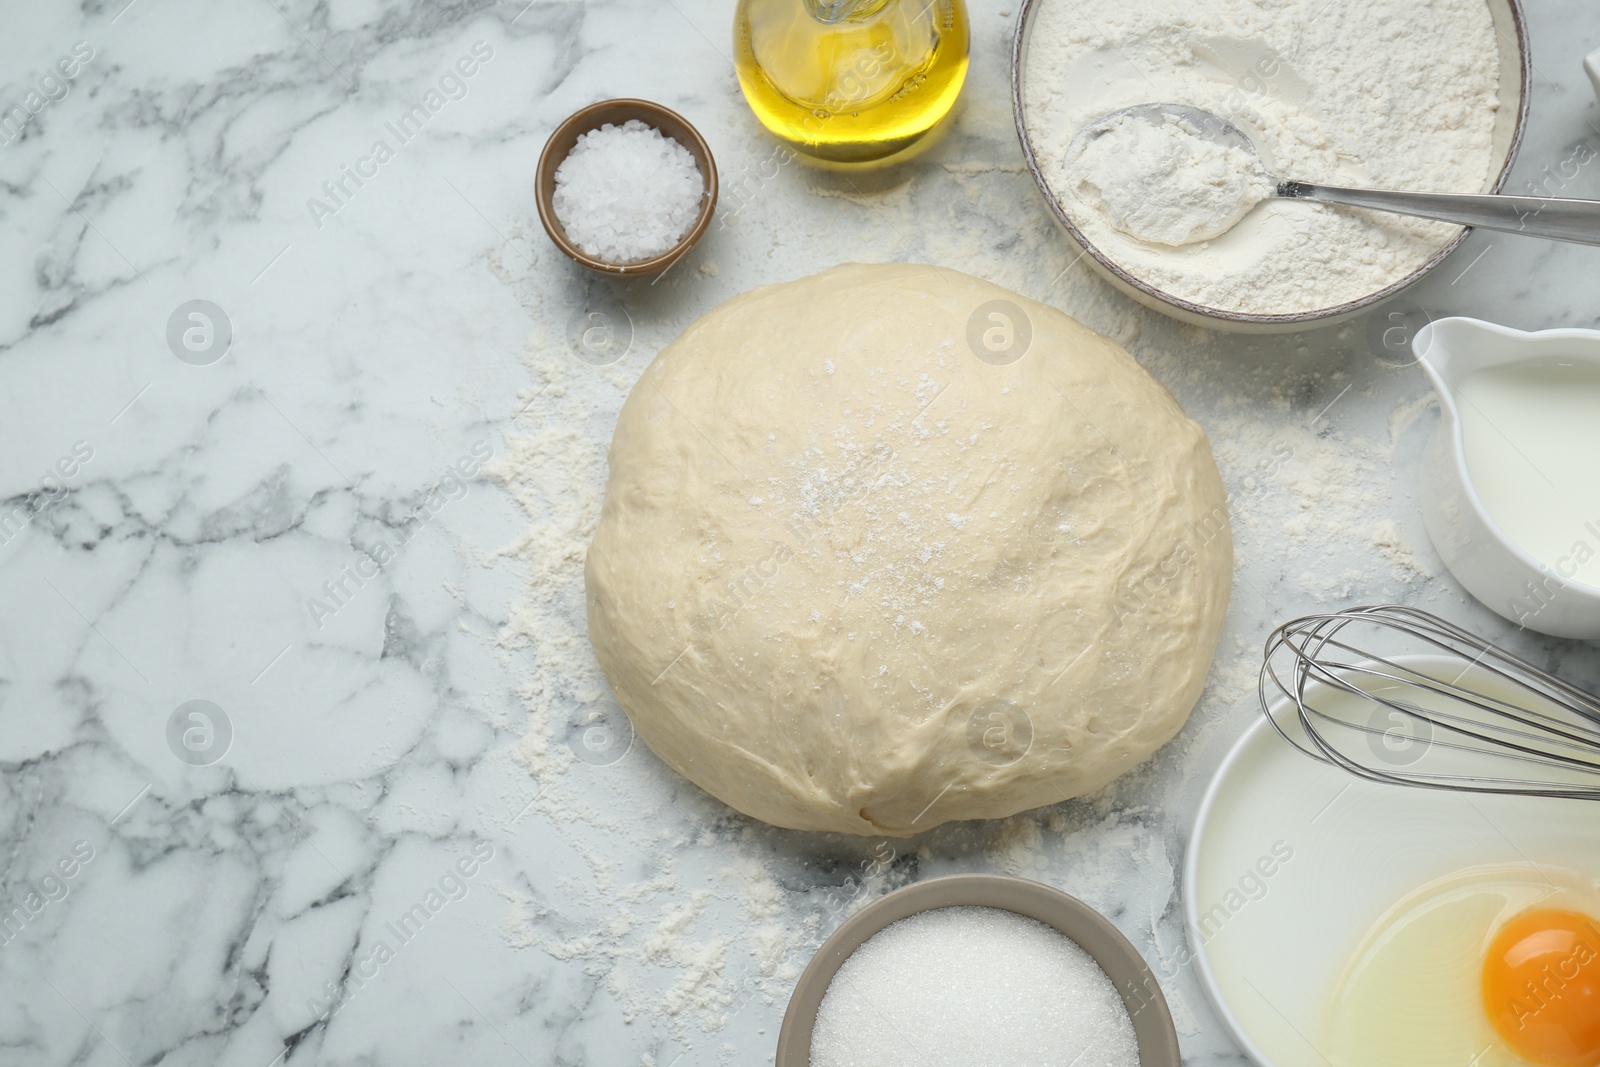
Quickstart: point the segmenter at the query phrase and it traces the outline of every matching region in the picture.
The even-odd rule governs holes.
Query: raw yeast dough
[[[603,512],[585,563],[589,633],[601,666],[641,739],[672,768],[738,810],[782,827],[904,837],[950,820],[1001,817],[1093,791],[1146,758],[1179,730],[1203,688],[1231,588],[1232,552],[1224,489],[1203,432],[1123,349],[1056,310],[957,271],[912,265],[850,265],[734,298],[694,323],[646,368],[618,417]]]

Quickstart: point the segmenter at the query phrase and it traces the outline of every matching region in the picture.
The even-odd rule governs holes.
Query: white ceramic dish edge
[[[1221,994],[1218,978],[1205,951],[1198,912],[1199,890],[1199,863],[1203,848],[1204,830],[1217,797],[1260,730],[1274,728],[1261,716],[1241,734],[1210,779],[1197,810],[1184,856],[1181,882],[1187,950],[1192,954],[1200,984],[1209,1004],[1229,1035],[1251,1061],[1261,1067],[1278,1067],[1248,1034]]]
[[[1295,751],[1261,713],[1239,734],[1203,790],[1183,857],[1180,882],[1187,954],[1179,966],[1193,962],[1197,979],[1223,1029],[1256,1067],[1325,1062],[1313,1046],[1313,1055],[1274,1058],[1272,1033],[1254,1036],[1245,1022],[1250,1012],[1229,1006],[1228,992],[1239,993],[1237,954],[1222,972],[1211,956],[1215,932],[1208,934],[1204,923],[1208,899],[1215,900],[1215,859],[1237,851],[1237,810],[1229,818],[1220,818],[1237,801],[1242,780],[1245,787],[1281,786],[1285,768],[1276,764],[1300,765],[1315,775],[1293,769],[1292,780],[1323,779],[1303,797],[1286,797],[1290,807],[1308,800],[1315,810],[1307,824],[1316,822],[1342,798],[1346,818],[1362,820],[1358,836],[1323,826],[1324,840],[1340,841],[1362,854],[1377,846],[1383,857],[1369,864],[1365,876],[1381,882],[1333,923],[1343,929],[1305,975],[1300,992],[1319,1002],[1348,964],[1348,952],[1338,950],[1340,944],[1353,948],[1380,917],[1419,887],[1486,862],[1489,866],[1531,864],[1529,854],[1545,853],[1542,863],[1566,865],[1550,856],[1571,857],[1576,870],[1600,871],[1600,837],[1594,831],[1595,823],[1567,816],[1572,800],[1480,797],[1473,808],[1492,805],[1492,812],[1477,810],[1474,820],[1494,829],[1454,837],[1442,852],[1432,845],[1418,849],[1441,820],[1453,820],[1460,814],[1460,802],[1445,790],[1410,789],[1367,782]],[[1300,885],[1299,893],[1323,891],[1332,872],[1346,872],[1355,856],[1344,851],[1333,852],[1334,865],[1309,872],[1315,882]],[[1292,1000],[1276,1013],[1303,1042],[1311,1021]],[[1400,656],[1399,662],[1435,668],[1451,662],[1450,658],[1428,654]],[[1386,841],[1371,837],[1369,830],[1384,823],[1421,829],[1420,833],[1388,835]],[[1271,702],[1271,712],[1279,722],[1293,710],[1286,697]],[[1288,909],[1295,918],[1304,915],[1304,897],[1290,895]],[[1393,819],[1397,810],[1405,810],[1418,819]],[[1255,844],[1271,835],[1246,834]],[[1559,844],[1535,840],[1543,835],[1559,840]],[[1263,817],[1268,824],[1279,817],[1276,811]],[[1338,891],[1341,901],[1352,895],[1345,889]],[[1302,805],[1300,819],[1314,809]],[[1271,898],[1266,890],[1252,901]]]

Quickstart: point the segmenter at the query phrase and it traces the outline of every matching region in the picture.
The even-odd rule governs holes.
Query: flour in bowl
[[[1026,122],[1041,174],[1089,242],[1133,276],[1166,294],[1209,308],[1260,316],[1326,309],[1375,293],[1420,268],[1460,231],[1457,226],[1358,209],[1276,200],[1260,202],[1222,236],[1176,248],[1124,234],[1105,212],[1126,190],[1084,190],[1066,158],[1068,145],[1079,130],[1121,108],[1156,102],[1185,103],[1217,114],[1257,137],[1270,170],[1282,177],[1329,184],[1425,191],[1483,192],[1498,169],[1493,137],[1499,100],[1500,44],[1486,0],[1372,0],[1362,5],[1303,0],[1039,0],[1032,22],[1023,85]],[[1162,229],[1180,233],[1184,224],[1165,219]]]
[[[1177,247],[1217,238],[1228,231],[1257,204],[1273,192],[1258,158],[1246,148],[1209,139],[1193,123],[1172,114],[1153,120],[1121,113],[1090,127],[1068,148],[1067,165],[1076,195],[1121,233],[1149,243]]]

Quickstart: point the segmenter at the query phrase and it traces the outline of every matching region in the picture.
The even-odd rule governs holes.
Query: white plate
[[[1542,866],[1600,875],[1600,802],[1489,796],[1414,789],[1367,782],[1311,759],[1289,746],[1263,717],[1249,728],[1223,762],[1203,798],[1186,854],[1183,878],[1184,910],[1191,954],[1203,987],[1231,1036],[1260,1067],[1327,1067],[1317,1048],[1328,998],[1364,932],[1401,897],[1429,882],[1475,866]],[[1273,847],[1292,853],[1286,861],[1273,860]]]

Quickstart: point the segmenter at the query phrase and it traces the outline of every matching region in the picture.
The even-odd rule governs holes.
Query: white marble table
[[[1011,8],[975,0],[973,70],[955,129],[915,164],[852,180],[770,161],[773,150],[742,103],[729,60],[731,0],[542,0],[387,8],[370,0],[115,1],[17,6],[0,35],[0,107],[39,105],[0,148],[0,924],[0,1062],[10,1064],[708,1064],[769,1062],[791,979],[842,913],[904,881],[959,870],[1008,870],[1060,885],[1105,910],[1162,973],[1190,1064],[1241,1062],[1182,961],[1176,874],[1194,804],[1208,774],[1251,715],[1257,648],[1271,621],[1311,607],[1393,599],[1424,604],[1532,651],[1579,682],[1600,682],[1593,648],[1512,635],[1441,571],[1411,501],[1416,455],[1434,419],[1422,375],[1373,350],[1363,323],[1297,336],[1239,339],[1169,324],[1103,288],[1059,238],[1020,165],[1005,85]],[[947,828],[912,843],[818,838],[752,824],[675,778],[604,713],[606,695],[582,634],[581,551],[596,512],[616,407],[650,356],[693,318],[734,293],[852,259],[932,261],[981,275],[1062,308],[1126,342],[1210,430],[1233,495],[1240,578],[1211,686],[1181,738],[1100,795],[999,823]],[[654,286],[597,282],[560,258],[534,221],[530,179],[546,134],[570,110],[614,94],[648,96],[683,111],[708,135],[727,183],[722,221],[689,258]],[[1413,295],[1422,305],[1532,327],[1597,324],[1595,251],[1479,234]],[[1600,170],[1564,166],[1578,144],[1600,147],[1600,120],[1579,60],[1600,38],[1600,19],[1583,0],[1529,0],[1537,75],[1519,182],[1555,172],[1569,195],[1600,195]],[[565,331],[576,315],[621,305],[632,337],[626,357],[602,368],[574,359]],[[209,301],[218,331],[181,337],[194,300]]]

